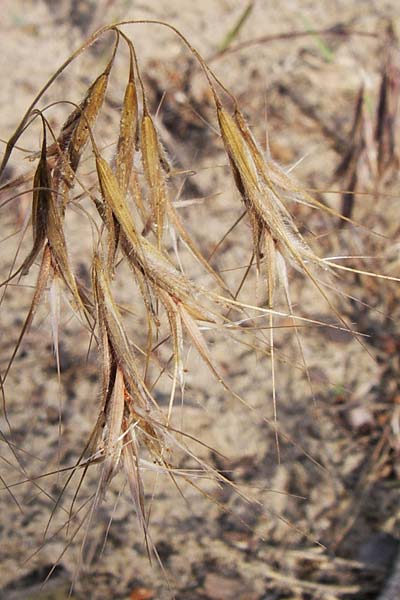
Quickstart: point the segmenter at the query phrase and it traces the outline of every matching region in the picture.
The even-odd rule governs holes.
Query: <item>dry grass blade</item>
[[[240,32],[247,20],[250,16],[254,7],[254,1],[250,1],[246,6],[234,25],[228,32],[221,43],[219,49],[219,53],[223,54],[231,45]]]
[[[352,128],[349,137],[350,142],[347,150],[335,172],[335,177],[345,182],[345,191],[342,196],[342,215],[348,218],[352,217],[355,195],[358,179],[359,164],[365,147],[364,133],[363,128],[364,114],[364,86],[361,86],[357,97],[355,111]],[[340,226],[344,225],[346,221],[340,220]]]
[[[399,111],[400,87],[400,52],[399,41],[396,35],[392,24],[390,24],[387,33],[387,56],[381,80],[378,105],[375,138],[377,145],[377,164],[378,178],[379,182],[386,176],[392,167],[398,166],[399,162],[399,151],[397,145],[396,134]]]

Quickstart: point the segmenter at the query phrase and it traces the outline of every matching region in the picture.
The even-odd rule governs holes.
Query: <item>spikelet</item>
[[[199,263],[209,272],[221,287],[227,290],[227,286],[219,274],[215,271],[196,246],[181,220],[172,202],[168,192],[167,177],[171,170],[167,155],[160,140],[153,120],[148,111],[144,86],[140,73],[133,45],[129,39],[121,32],[130,49],[130,86],[126,91],[120,129],[119,148],[121,143],[121,158],[117,149],[116,168],[117,179],[122,193],[127,192],[128,178],[122,174],[127,172],[127,164],[131,175],[131,192],[145,226],[143,234],[147,234],[155,222],[158,248],[161,248],[164,224],[167,217],[179,236]],[[134,139],[138,137],[137,122],[137,100],[134,85],[133,65],[135,62],[142,94],[143,114],[141,125],[141,149],[143,169],[148,190],[148,196],[150,203],[151,215],[145,209],[137,174],[133,166]],[[122,159],[126,155],[125,161]]]
[[[164,171],[165,162],[156,130],[152,119],[145,105],[141,126],[141,148],[144,173],[149,192],[149,198],[151,206],[153,218],[156,228],[157,242],[158,248],[161,248],[168,199]]]
[[[136,86],[134,72],[134,61],[133,48],[130,47],[130,58],[129,77],[124,96],[122,111],[120,119],[120,124],[119,135],[115,160],[115,172],[117,181],[120,189],[125,196],[132,185],[136,203],[141,207],[141,191],[138,182],[137,174],[134,169],[134,156],[136,147],[138,143],[138,104]],[[120,229],[117,221],[112,215],[112,211],[108,209],[113,220],[113,224],[109,223],[108,227],[109,237],[108,267],[110,274],[113,270],[113,264],[119,241],[120,233]]]
[[[21,271],[22,275],[26,275],[44,244],[46,239],[50,194],[50,174],[46,154],[46,130],[44,126],[43,131],[44,131],[41,154],[38,166],[35,173],[34,179],[32,205],[32,215],[33,247],[29,255],[25,260]]]
[[[69,152],[71,169],[75,172],[77,168],[83,151],[87,143],[89,136],[89,128],[92,128],[96,120],[104,99],[109,77],[109,66],[106,71],[99,76],[89,89],[83,104],[80,115],[71,137]]]
[[[111,58],[105,69],[90,86],[83,100],[68,117],[62,128],[56,144],[57,150],[57,158],[53,173],[53,182],[57,197],[57,201],[64,211],[69,199],[69,195],[81,157],[89,139],[90,133],[96,121],[104,101],[110,73],[114,60],[118,44],[119,36],[118,37]]]
[[[103,445],[104,460],[101,475],[99,487],[101,500],[104,496],[107,488],[118,468],[122,450],[123,442],[121,435],[124,412],[125,400],[125,393],[123,373],[119,367],[117,367],[112,392],[106,407],[104,440]]]
[[[124,96],[122,112],[120,122],[120,127],[115,164],[115,170],[117,181],[121,191],[125,194],[128,190],[133,168],[134,154],[138,139],[138,104],[136,87],[134,74],[132,50],[131,52],[130,61],[129,77]]]
[[[5,280],[0,285],[0,287],[5,286],[18,275],[27,275],[32,265],[38,256],[45,243],[47,235],[47,226],[51,192],[50,187],[50,172],[47,159],[46,140],[46,128],[43,122],[43,137],[39,161],[38,165],[35,172],[33,182],[32,205],[32,213],[31,220],[32,224],[33,242],[32,248],[20,267]]]
[[[43,129],[43,138],[41,152],[39,162],[34,177],[33,186],[32,209],[32,219],[33,245],[29,254],[25,259],[20,268],[11,278],[19,273],[26,275],[42,249],[46,240],[48,215],[50,198],[51,193],[50,188],[50,175],[46,152],[46,128],[44,124]]]

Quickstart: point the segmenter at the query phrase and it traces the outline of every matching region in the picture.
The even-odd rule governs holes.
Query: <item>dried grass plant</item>
[[[52,518],[58,510],[67,514],[63,527],[69,530],[69,544],[84,530],[82,553],[86,548],[85,540],[114,475],[123,470],[149,555],[160,561],[152,536],[143,472],[167,475],[179,489],[181,479],[209,498],[210,494],[201,484],[203,477],[230,486],[250,503],[258,500],[195,454],[192,438],[177,426],[174,417],[177,396],[184,398],[185,378],[184,355],[191,345],[228,395],[249,408],[250,417],[254,410],[249,402],[226,381],[207,341],[207,331],[221,332],[271,363],[264,376],[272,381],[273,418],[261,416],[275,434],[278,457],[281,436],[288,441],[280,420],[276,396],[279,368],[287,368],[285,354],[275,349],[274,332],[281,326],[292,327],[300,357],[293,366],[306,374],[312,394],[313,380],[308,370],[302,328],[324,326],[349,332],[368,353],[366,337],[347,320],[340,308],[347,295],[340,290],[343,271],[397,283],[399,277],[345,265],[339,258],[324,258],[316,240],[308,241],[292,213],[298,204],[326,213],[331,219],[363,227],[352,220],[352,210],[343,210],[341,214],[314,198],[285,170],[264,153],[252,133],[234,95],[226,89],[200,55],[174,26],[155,21],[127,21],[101,28],[64,63],[35,98],[6,147],[0,171],[4,171],[25,130],[41,122],[41,149],[29,159],[37,161],[35,172],[26,176],[23,183],[31,181],[31,212],[24,224],[19,246],[25,247],[24,237],[31,230],[32,246],[23,259],[16,255],[6,280],[2,282],[2,311],[6,306],[8,285],[23,282],[29,271],[37,274],[30,306],[19,336],[0,379],[6,427],[1,435],[22,475],[17,482],[2,481],[4,491],[17,503],[17,486],[28,480],[43,494],[43,481],[49,473],[37,478],[30,475],[13,440],[13,425],[7,414],[7,382],[13,364],[43,300],[48,297],[53,342],[60,378],[59,341],[62,331],[60,307],[65,296],[99,358],[100,400],[87,398],[96,413],[89,439],[83,440],[80,458],[74,465],[56,469],[68,475],[60,495],[53,501]],[[133,43],[126,32],[127,27],[143,24],[169,27],[190,50],[203,72],[212,95],[219,132],[244,212],[238,221],[247,219],[252,257],[238,288],[233,289],[189,234],[172,192],[173,184],[186,174],[175,169],[163,145],[154,116],[150,110],[140,63]],[[70,104],[71,113],[58,132],[53,129],[49,117],[53,106],[38,108],[45,93],[70,64],[109,31],[116,36],[108,64],[92,82],[79,105]],[[123,44],[129,51],[128,74],[120,117],[119,134],[113,161],[106,160],[95,133],[96,122],[107,109],[104,103],[114,63]],[[66,222],[70,211],[76,211],[89,223],[92,233],[92,251],[84,260],[90,265],[91,282],[80,280],[71,256],[71,243]],[[295,271],[313,287],[334,317],[330,324],[303,315],[301,306],[295,307],[291,292],[291,274]],[[171,230],[214,284],[202,285],[181,267],[179,253],[172,253],[165,237]],[[118,298],[118,283],[131,290],[136,314],[145,314],[146,330],[134,336],[129,312]],[[80,504],[79,491],[89,469],[98,468],[98,487],[93,497]],[[254,286],[255,279],[249,279],[249,272],[256,272],[259,301],[243,303],[239,296],[247,284]],[[0,188],[9,195],[0,207],[4,209],[22,194],[26,194],[26,187],[19,191],[20,179]],[[155,394],[161,378],[170,387],[167,409],[158,404]],[[72,505],[65,507],[62,496],[74,477],[78,480]],[[194,468],[180,469],[180,457],[186,453]],[[214,256],[233,228],[220,240],[215,240]],[[165,361],[157,351],[162,347],[169,356]],[[379,166],[383,165],[382,148],[379,153]],[[384,234],[369,232],[382,240]],[[50,520],[43,544],[49,536]]]

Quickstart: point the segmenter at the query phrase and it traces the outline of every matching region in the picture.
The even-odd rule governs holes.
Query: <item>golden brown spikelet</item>
[[[183,376],[182,351],[183,345],[183,323],[191,340],[218,380],[223,381],[214,366],[205,341],[195,320],[215,322],[221,320],[217,313],[203,307],[200,301],[200,295],[204,292],[177,270],[165,254],[140,234],[137,231],[125,199],[119,188],[116,178],[107,162],[97,154],[96,159],[99,180],[102,191],[104,204],[110,205],[120,229],[121,247],[137,279],[145,303],[150,313],[157,302],[163,306],[168,318],[173,346],[173,354],[174,374],[167,420],[167,424],[171,416],[176,382],[183,386]],[[108,287],[108,293],[102,292],[103,298],[110,297],[109,288],[104,279],[104,289]],[[120,356],[118,347],[124,344],[116,344],[115,339],[111,344]],[[103,280],[105,274],[100,270],[97,275],[99,282]],[[111,222],[103,218],[105,225]],[[107,307],[109,300],[104,302]],[[110,323],[107,328],[111,331]],[[105,213],[100,209],[100,214]]]
[[[44,245],[47,237],[48,219],[51,197],[50,169],[47,158],[46,127],[44,123],[43,128],[43,137],[40,155],[39,162],[34,175],[33,181],[31,221],[32,225],[33,243],[31,250],[24,260],[21,266],[4,281],[1,283],[0,287],[5,286],[18,275],[27,275],[31,267],[38,256]]]
[[[119,187],[123,194],[127,194],[128,190],[132,190],[135,201],[140,210],[142,205],[141,198],[141,191],[138,182],[138,178],[134,168],[134,157],[138,139],[139,126],[138,119],[138,104],[136,86],[134,72],[134,59],[133,48],[130,48],[130,56],[129,79],[125,91],[121,116],[118,142],[115,163],[115,169],[116,177]],[[117,250],[119,239],[119,227],[118,223],[114,217],[112,217],[114,222],[113,235],[109,229],[109,242],[110,246],[109,253],[109,268],[111,273],[113,268],[112,264]]]
[[[137,243],[139,235],[137,231],[132,217],[127,205],[126,200],[120,188],[116,177],[106,160],[100,156],[97,151],[96,156],[96,165],[99,183],[103,198],[105,204],[109,206],[125,234],[135,243]]]
[[[130,111],[126,110],[128,87],[125,95],[123,114],[121,118],[120,135],[121,148],[130,154],[126,158],[131,176],[131,190],[133,198],[145,225],[144,234],[147,234],[155,222],[158,244],[161,249],[162,238],[165,219],[168,217],[179,236],[203,267],[209,272],[222,288],[226,289],[226,284],[197,248],[183,224],[174,206],[168,193],[166,174],[169,174],[171,170],[168,158],[161,142],[153,120],[148,111],[144,85],[139,70],[134,48],[129,39],[121,32],[129,47],[130,53],[130,83],[132,83],[129,100],[132,104]],[[143,110],[143,115],[141,123],[141,151],[145,180],[148,187],[148,195],[150,202],[150,217],[145,208],[136,172],[132,167],[133,163],[132,158],[134,150],[133,140],[138,137],[137,122],[137,106],[136,89],[134,93],[134,79],[133,66],[135,62],[138,73],[138,77],[142,92]],[[128,179],[121,180],[120,171],[127,172],[126,167],[118,167],[123,161],[119,158],[117,150],[117,180],[123,193],[127,192]]]
[[[108,84],[110,72],[115,58],[119,37],[118,35],[111,58],[105,69],[90,86],[82,102],[73,111],[67,119],[62,128],[56,143],[57,158],[53,173],[53,182],[57,197],[57,202],[64,210],[69,200],[69,195],[80,160],[103,104]]]
[[[257,169],[246,141],[232,116],[221,106],[217,106],[217,114],[221,133],[224,144],[229,158],[236,171],[236,175],[239,179],[241,187],[240,192],[244,193],[249,189],[257,189],[259,183],[258,178]]]
[[[138,104],[136,87],[133,66],[133,58],[131,55],[130,62],[129,80],[125,92],[121,117],[120,122],[120,127],[115,164],[115,168],[118,185],[123,193],[127,193],[131,177],[133,166],[135,148],[137,143],[138,135]]]
[[[163,166],[162,154],[160,150],[160,144],[155,126],[153,120],[146,109],[142,118],[141,131],[141,148],[144,173],[148,189],[150,203],[154,222],[156,226],[157,243],[159,248],[161,248],[167,205],[167,194],[166,183]]]
[[[100,494],[100,500],[105,494],[106,490],[118,468],[123,445],[124,441],[121,437],[125,405],[125,390],[123,374],[122,370],[117,367],[111,395],[105,409],[105,423],[103,439],[103,447],[104,459],[99,486]]]
[[[55,167],[61,169],[64,162],[68,165],[70,172],[66,174],[71,178],[77,169],[83,151],[89,139],[89,131],[93,126],[96,120],[104,99],[109,77],[109,65],[106,70],[92,83],[87,92],[85,97],[78,107],[74,109],[63,126],[57,141],[58,148],[63,153]]]
[[[99,76],[91,86],[83,103],[80,115],[71,137],[69,152],[70,163],[71,169],[75,172],[77,168],[83,151],[89,138],[89,129],[92,129],[103,103],[108,82],[109,74],[109,68],[107,71]]]
[[[117,32],[117,37],[112,54],[111,58],[103,73],[101,73],[89,88],[87,93],[80,107],[80,113],[74,126],[69,145],[69,160],[73,171],[75,172],[84,149],[89,139],[90,133],[97,118],[103,104],[111,70],[115,57],[119,41],[119,36]]]
[[[121,191],[118,185],[116,177],[107,162],[96,152],[96,165],[100,187],[103,198],[103,203],[96,201],[96,206],[103,221],[106,227],[109,238],[107,267],[109,273],[115,250],[116,230],[118,230],[118,234],[121,242],[121,247],[128,260],[129,265],[133,271],[140,287],[145,304],[148,308],[149,312],[153,314],[151,293],[142,268],[136,263],[140,252],[140,258],[139,265],[144,261],[141,243],[142,238],[137,231],[131,214],[126,203],[126,200]]]
[[[338,269],[343,267],[332,263],[328,266],[308,245],[300,233],[282,198],[289,197],[296,200],[298,194],[307,202],[310,198],[301,192],[285,173],[276,165],[271,169],[271,163],[266,162],[237,106],[233,119],[217,102],[217,110],[221,133],[231,164],[236,184],[249,214],[253,230],[254,253],[259,267],[263,256],[267,275],[269,306],[273,307],[273,291],[276,272],[283,286],[287,304],[292,315],[292,310],[285,259],[289,261],[309,279],[335,315],[348,331],[352,331],[345,319],[332,303],[319,279],[320,272],[331,275],[333,266]],[[364,348],[364,344],[356,337],[359,344]],[[311,201],[310,205],[319,205]],[[296,338],[300,339],[296,329]]]

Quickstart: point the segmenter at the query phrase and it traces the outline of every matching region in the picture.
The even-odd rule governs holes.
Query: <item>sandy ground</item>
[[[147,502],[151,508],[150,531],[163,566],[150,564],[129,495],[119,474],[113,481],[105,503],[91,527],[82,557],[82,531],[63,528],[80,476],[71,482],[43,543],[43,532],[66,478],[55,475],[13,488],[19,507],[5,490],[1,490],[0,598],[66,599],[73,581],[72,598],[240,600],[376,598],[389,578],[400,535],[398,504],[399,400],[399,288],[394,284],[344,273],[337,282],[350,299],[332,293],[333,302],[356,330],[368,334],[363,347],[349,333],[325,327],[305,328],[301,335],[311,388],[289,319],[280,319],[275,341],[278,414],[283,432],[278,463],[274,432],[265,420],[273,417],[270,359],[226,332],[208,332],[214,360],[229,385],[246,400],[247,407],[236,401],[217,383],[195,351],[187,348],[185,406],[176,410],[175,424],[202,442],[191,446],[200,457],[229,478],[234,486],[198,481],[203,493],[181,479],[178,488],[165,476],[146,475]],[[163,19],[180,28],[237,98],[261,144],[268,133],[272,155],[310,189],[339,190],[348,183],[333,177],[348,144],[358,88],[363,81],[374,108],[386,49],[378,39],[358,36],[306,37],[279,40],[215,58],[223,39],[245,9],[245,1],[209,0],[193,6],[183,0],[153,2],[2,0],[0,138],[9,138],[36,92],[76,47],[98,26],[123,19]],[[3,418],[2,425],[30,478],[74,464],[90,432],[99,396],[98,361],[93,352],[87,356],[88,336],[62,304],[61,383],[57,380],[47,304],[41,307],[7,380],[6,392],[12,437]],[[196,170],[179,197],[207,199],[182,210],[184,220],[206,255],[241,213],[241,205],[225,162],[206,81],[188,52],[170,31],[151,25],[126,27],[135,43],[154,112],[161,101],[158,127],[176,168]],[[398,177],[394,169],[385,181],[385,196],[358,195],[353,218],[390,239],[377,238],[361,228],[338,228],[337,219],[302,207],[293,209],[304,234],[323,255],[370,255],[381,259],[356,263],[358,267],[398,275]],[[253,11],[232,45],[267,35],[345,25],[360,31],[383,33],[389,16],[400,27],[397,2],[307,2],[284,0],[279,3],[255,2]],[[110,36],[72,64],[43,99],[42,106],[61,99],[79,101],[110,55]],[[10,285],[1,308],[1,370],[7,365],[31,299],[26,287]],[[244,271],[231,270],[249,263],[252,234],[244,221],[224,244],[213,263],[235,290]],[[96,126],[96,137],[104,148],[115,142],[122,92],[128,67],[124,51],[115,63],[103,117]],[[30,198],[28,193],[1,212],[1,279],[7,276],[19,238],[4,239],[23,225]],[[295,312],[331,324],[336,318],[319,294],[293,270],[289,278]],[[88,277],[91,242],[90,228],[77,213],[68,222],[70,251],[81,277]],[[1,475],[8,484],[23,479],[11,449],[3,443]],[[252,274],[240,297],[243,302],[266,302],[262,284]],[[98,471],[90,468],[78,500],[81,508],[96,488]],[[16,149],[7,174],[10,179],[29,170],[30,165]],[[33,125],[18,142],[23,149],[38,150],[40,129]],[[182,251],[185,269],[202,285],[213,285]],[[67,105],[52,108],[50,122],[57,129],[71,110]],[[143,314],[134,314],[130,329],[143,342]],[[341,195],[318,192],[316,196],[337,210]],[[134,306],[134,291],[123,285],[119,291],[120,302]],[[366,167],[361,173],[360,191],[372,192],[373,183]],[[156,398],[165,409],[168,402],[168,382],[163,382]],[[63,406],[63,431],[60,439],[58,418],[60,401]],[[39,588],[56,562],[55,572],[43,591]],[[181,469],[192,466],[189,459],[179,456]],[[20,283],[33,284],[34,273]],[[282,290],[277,305],[285,307]],[[104,152],[112,158],[113,147]]]

